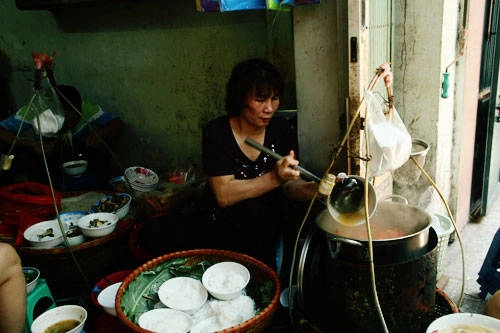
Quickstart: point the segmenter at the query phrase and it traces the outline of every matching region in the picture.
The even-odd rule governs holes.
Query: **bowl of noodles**
[[[445,315],[434,320],[427,328],[426,333],[491,333],[500,332],[500,320],[489,316],[475,313],[454,313]]]

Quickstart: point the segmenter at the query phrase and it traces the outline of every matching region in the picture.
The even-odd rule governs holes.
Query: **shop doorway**
[[[471,191],[470,214],[472,219],[486,215],[490,206],[498,195],[500,191],[500,95],[498,84],[499,79],[500,45],[500,40],[497,36],[500,25],[500,0],[489,0],[486,4],[485,12],[482,53],[477,114]]]

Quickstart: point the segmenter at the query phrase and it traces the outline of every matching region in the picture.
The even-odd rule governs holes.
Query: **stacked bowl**
[[[146,168],[138,166],[126,168],[124,176],[134,190],[142,192],[149,192],[155,190],[157,186],[159,181],[159,177],[153,170]]]

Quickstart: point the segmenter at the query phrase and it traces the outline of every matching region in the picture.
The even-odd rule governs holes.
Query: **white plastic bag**
[[[395,108],[393,108],[387,119],[384,113],[385,105],[383,100],[376,97],[371,91],[365,90],[365,100],[367,109],[366,120],[366,127],[368,139],[368,153],[371,158],[369,162],[369,176],[376,176],[381,175],[389,171],[393,171],[403,165],[410,158],[412,146],[412,139]]]

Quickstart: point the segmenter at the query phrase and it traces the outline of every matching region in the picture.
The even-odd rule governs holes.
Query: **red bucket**
[[[107,287],[115,283],[123,281],[133,270],[125,270],[121,271],[118,271],[108,275],[97,282],[92,291],[90,295],[91,300],[94,305],[100,310],[96,315],[93,332],[97,333],[122,332],[132,332],[129,328],[123,324],[121,320],[117,317],[109,314],[104,311],[101,306],[98,302],[97,298],[100,292]]]

